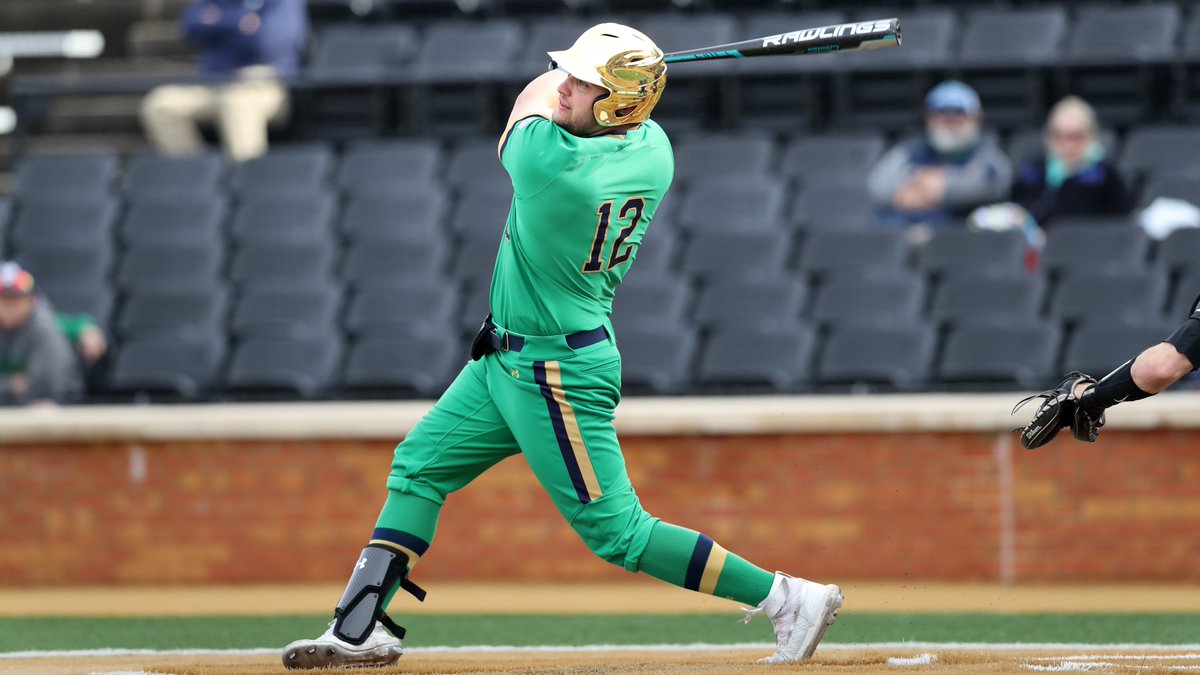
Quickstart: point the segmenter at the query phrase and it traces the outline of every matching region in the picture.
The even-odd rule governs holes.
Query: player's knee
[[[631,489],[627,494],[606,495],[582,507],[571,523],[573,528],[587,546],[595,555],[609,563],[623,567],[632,572],[637,570],[637,561],[647,542],[654,520],[641,506]]]

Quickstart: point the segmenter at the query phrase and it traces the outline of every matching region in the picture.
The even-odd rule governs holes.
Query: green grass
[[[826,637],[826,642],[1018,642],[1194,644],[1200,641],[1200,614],[1106,614],[1084,615],[1034,614],[928,614],[906,615],[857,613],[842,616]],[[737,623],[737,615],[539,616],[436,616],[405,617],[410,646],[508,645],[661,644],[700,642],[723,644],[773,641],[769,622],[761,617],[748,627]],[[319,635],[328,619],[310,616],[283,616],[279,617],[100,619],[64,618],[0,619],[0,652],[108,648],[151,649],[210,648],[230,649],[279,647],[295,639]]]

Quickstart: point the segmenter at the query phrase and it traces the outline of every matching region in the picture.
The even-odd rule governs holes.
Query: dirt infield
[[[1195,612],[1200,606],[1200,586],[1143,585],[1105,586],[1092,585],[1062,586],[912,583],[908,584],[842,583],[846,598],[845,611],[913,613],[934,612],[1039,612],[1062,613],[1091,612]],[[29,589],[0,588],[0,616],[237,616],[328,613],[345,587],[340,583],[296,586],[43,588]],[[733,609],[729,601],[674,588],[644,577],[621,584],[562,584],[428,583],[429,601],[411,610],[424,614],[577,614],[585,606],[589,614],[730,613]]]
[[[789,666],[757,666],[753,662],[762,652],[734,648],[703,652],[696,652],[516,653],[512,652],[433,654],[412,653],[403,657],[398,667],[355,671],[365,673],[491,673],[534,674],[559,673],[704,673],[721,674],[807,671],[856,675],[862,673],[1015,673],[1084,671],[1162,673],[1200,669],[1200,655],[1177,651],[1095,650],[1091,653],[1042,651],[939,649],[822,649],[811,661]],[[286,672],[273,656],[214,655],[210,656],[137,656],[41,659],[22,661],[0,661],[0,673],[37,673],[46,675],[109,674],[138,672],[198,675],[279,675]]]

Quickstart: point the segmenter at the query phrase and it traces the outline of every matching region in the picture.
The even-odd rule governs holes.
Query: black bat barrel
[[[802,29],[740,42],[665,54],[666,63],[676,62],[791,54],[813,54],[855,51],[900,45],[901,37],[900,22],[898,18],[890,18]]]

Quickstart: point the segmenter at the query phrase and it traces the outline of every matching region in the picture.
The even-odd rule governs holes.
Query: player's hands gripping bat
[[[690,50],[667,53],[664,59],[666,63],[790,54],[802,55],[859,51],[901,45],[901,31],[899,18],[889,18],[803,29],[744,41]]]

